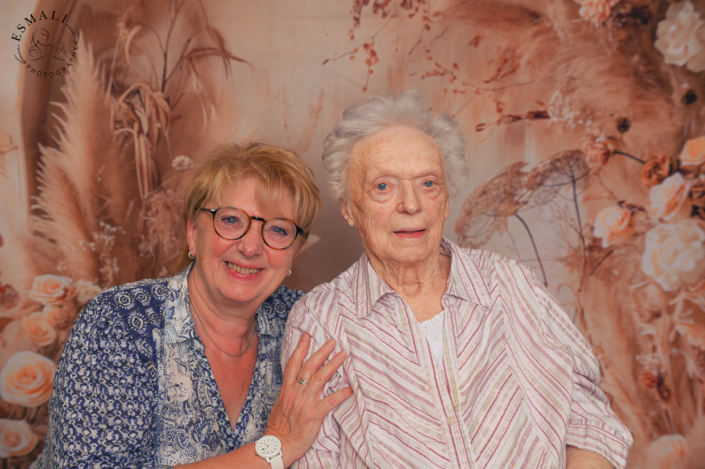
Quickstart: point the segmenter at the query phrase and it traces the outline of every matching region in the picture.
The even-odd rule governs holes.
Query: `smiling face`
[[[212,305],[221,310],[232,308],[256,311],[257,307],[281,284],[291,267],[294,258],[301,246],[301,238],[297,238],[292,246],[284,250],[276,250],[269,247],[264,243],[261,234],[261,222],[253,220],[250,228],[244,236],[237,240],[227,240],[220,237],[213,228],[213,219],[210,213],[201,211],[195,219],[188,222],[187,238],[190,251],[195,255],[196,261],[190,280],[194,286],[204,292]],[[276,204],[276,213],[265,213],[257,200],[256,191],[258,180],[253,176],[248,176],[225,190],[219,200],[210,199],[203,208],[235,207],[243,210],[249,215],[263,218],[282,217],[295,220],[295,207],[293,195],[287,190],[283,190]]]
[[[342,213],[349,225],[357,227],[368,256],[372,259],[388,264],[404,265],[424,262],[438,255],[444,224],[449,214],[449,208],[443,161],[438,148],[430,137],[420,131],[406,127],[396,126],[379,131],[360,140],[352,150],[352,163],[348,177],[349,203],[341,203]]]

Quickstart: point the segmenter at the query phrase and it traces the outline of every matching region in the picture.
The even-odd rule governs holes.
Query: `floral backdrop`
[[[445,235],[466,247],[490,249],[525,262],[537,272],[593,347],[603,370],[602,388],[636,440],[628,461],[631,468],[705,468],[705,23],[705,1],[589,0],[265,0],[165,0],[151,1],[24,0],[2,4],[0,68],[0,410],[0,459],[6,468],[30,468],[43,447],[53,375],[70,328],[83,306],[106,287],[143,278],[170,276],[183,244],[181,198],[204,149],[221,142],[260,138],[293,149],[312,165],[322,188],[321,144],[345,108],[375,93],[420,89],[435,108],[456,117],[467,138],[472,174],[463,193],[453,201]],[[362,253],[357,234],[345,225],[334,202],[326,197],[310,248],[298,258],[288,285],[306,290],[339,274]],[[32,66],[39,54],[56,76],[39,76]]]

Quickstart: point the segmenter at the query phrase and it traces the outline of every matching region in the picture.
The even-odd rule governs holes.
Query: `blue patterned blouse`
[[[189,268],[170,279],[145,280],[106,290],[87,305],[75,324],[59,364],[49,408],[49,426],[45,446],[37,468],[163,468],[205,459],[226,453],[256,440],[263,434],[272,407],[278,396],[283,378],[280,362],[280,350],[286,320],[293,304],[304,293],[281,286],[260,306],[257,313],[258,355],[253,377],[245,403],[235,427],[231,425],[205,353],[205,348],[197,334],[189,309],[187,279]]]

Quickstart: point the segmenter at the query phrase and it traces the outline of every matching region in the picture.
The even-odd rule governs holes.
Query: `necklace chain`
[[[253,344],[256,331],[256,324],[253,330],[249,343],[245,350],[238,354],[233,354],[229,353],[222,348],[213,340],[208,331],[205,327],[200,318],[196,312],[194,305],[189,301],[194,316],[197,320],[199,324],[206,334],[212,343],[220,350],[227,355],[234,358],[240,357],[247,353]]]

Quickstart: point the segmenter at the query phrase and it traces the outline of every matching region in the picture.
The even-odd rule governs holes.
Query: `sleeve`
[[[307,357],[317,350],[325,341],[331,338],[335,339],[337,343],[336,348],[331,355],[332,356],[341,350],[341,344],[339,339],[326,331],[320,320],[324,314],[322,309],[323,305],[317,296],[309,294],[295,304],[291,312],[286,327],[282,349],[282,368],[284,369],[299,340],[303,333],[308,333],[312,338]],[[305,455],[291,466],[292,469],[330,469],[343,467],[339,459],[340,429],[331,412],[325,418],[314,443]],[[340,373],[336,372],[324,387],[323,395],[327,396],[341,389],[346,385]]]
[[[138,353],[135,344],[118,314],[113,311],[108,302],[102,304],[100,295],[85,308],[76,322],[62,355],[55,377],[53,392],[49,406],[49,425],[44,450],[37,469],[48,468],[167,468],[170,466],[155,466],[152,461],[155,438],[151,428],[152,424],[156,377]]]
[[[544,308],[544,324],[549,334],[572,354],[573,358],[571,402],[567,426],[566,445],[595,452],[603,456],[617,468],[625,468],[628,453],[633,441],[631,433],[612,410],[606,396],[599,387],[601,376],[598,362],[588,343],[570,320],[556,300],[532,272],[525,268],[525,274],[534,293]]]

